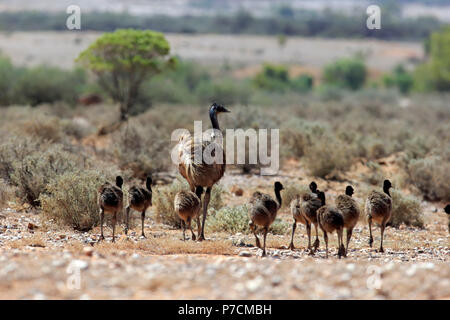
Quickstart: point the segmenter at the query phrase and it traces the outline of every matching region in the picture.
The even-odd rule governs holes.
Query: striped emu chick
[[[183,241],[187,240],[185,236],[186,224],[191,232],[192,240],[196,241],[196,237],[192,229],[191,223],[193,219],[197,218],[197,235],[200,236],[201,232],[201,227],[199,215],[201,207],[201,196],[203,192],[203,187],[196,187],[196,193],[189,191],[181,191],[176,194],[174,201],[174,208],[176,212],[182,221],[183,229]]]
[[[450,204],[447,204],[444,210],[445,212],[448,216],[448,230],[450,234]]]
[[[371,248],[373,243],[372,228],[372,221],[380,224],[381,235],[380,252],[384,252],[383,245],[384,231],[387,223],[391,217],[392,203],[392,199],[389,190],[392,186],[390,180],[385,180],[383,184],[383,193],[375,190],[370,193],[367,198],[365,205],[365,212],[367,216],[368,223],[370,236],[369,237],[369,244]]]
[[[257,226],[263,227],[264,239],[264,243],[262,256],[266,256],[266,237],[270,226],[274,221],[276,217],[277,213],[281,206],[282,202],[280,191],[284,189],[281,183],[277,181],[274,185],[275,201],[270,195],[257,192],[255,192],[249,202],[249,216],[251,220],[249,224],[250,228],[254,234],[256,241],[256,245],[261,248],[260,242],[256,232]]]
[[[116,178],[116,185],[113,185],[108,182],[104,183],[98,190],[98,204],[100,208],[100,219],[101,235],[100,240],[104,240],[103,228],[104,214],[112,214],[112,242],[115,242],[115,227],[117,220],[117,213],[123,209],[123,194],[122,189],[123,181],[122,177],[118,176]]]
[[[320,242],[318,238],[318,230],[317,217],[316,213],[318,209],[322,206],[322,201],[318,199],[317,194],[320,191],[317,189],[317,185],[313,180],[309,186],[311,192],[305,193],[299,196],[295,199],[291,201],[290,207],[294,220],[292,233],[291,240],[289,247],[292,251],[295,247],[293,241],[297,222],[299,222],[306,225],[307,232],[308,236],[308,248],[312,254],[318,249]],[[314,224],[316,232],[316,239],[314,243],[314,250],[312,250],[311,243],[311,224]]]
[[[144,227],[144,223],[146,212],[148,207],[152,206],[152,190],[151,188],[152,180],[149,175],[146,180],[145,188],[138,186],[132,186],[129,191],[129,204],[126,210],[126,223],[125,234],[127,234],[129,229],[129,218],[130,208],[141,213],[141,234],[145,239]]]
[[[352,197],[354,190],[351,185],[347,186],[345,191],[345,195],[340,195],[336,198],[335,202],[336,206],[341,212],[343,216],[344,220],[344,227],[346,230],[346,254],[348,254],[348,250],[349,244],[352,234],[352,232],[358,221],[360,214],[359,207],[357,203]]]
[[[339,209],[326,205],[325,200],[325,195],[323,192],[319,192],[318,197],[322,202],[322,206],[317,212],[317,217],[319,225],[324,235],[324,239],[326,246],[326,258],[328,258],[328,233],[332,233],[336,231],[338,238],[338,257],[341,258],[341,256],[346,256],[345,249],[343,243],[343,237],[344,219],[342,214]]]

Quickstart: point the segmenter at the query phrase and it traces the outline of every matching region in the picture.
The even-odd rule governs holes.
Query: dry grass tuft
[[[137,252],[135,251],[143,251],[144,254],[166,255],[177,254],[202,254],[225,255],[230,255],[235,253],[230,240],[208,240],[200,242],[186,241],[181,240],[181,233],[179,237],[152,238],[144,240],[140,240],[135,242],[131,240],[121,240],[114,243],[104,241],[97,244],[95,248],[99,253],[108,254],[112,254],[120,250]]]

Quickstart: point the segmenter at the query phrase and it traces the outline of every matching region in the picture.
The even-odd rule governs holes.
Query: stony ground
[[[447,217],[431,204],[424,203],[426,229],[416,229],[403,226],[399,229],[387,228],[384,253],[378,253],[376,248],[370,249],[367,244],[368,226],[362,222],[355,229],[348,258],[338,260],[336,253],[336,235],[331,236],[330,257],[325,260],[325,250],[322,238],[319,251],[312,257],[305,248],[307,241],[304,226],[298,226],[295,239],[296,251],[287,250],[291,234],[280,236],[268,234],[268,257],[262,258],[260,249],[254,247],[254,236],[240,234],[230,235],[225,233],[207,234],[208,240],[203,242],[181,241],[181,232],[154,222],[152,212],[146,222],[147,239],[139,237],[139,227],[126,237],[119,226],[115,244],[111,243],[110,229],[106,227],[107,240],[98,244],[99,227],[88,233],[80,233],[50,225],[41,220],[40,215],[29,209],[16,207],[3,209],[0,214],[0,298],[9,299],[200,299],[413,299],[450,299],[450,261],[449,235],[447,229]],[[247,177],[246,181],[256,187],[270,185],[259,177]],[[243,197],[229,196],[227,203],[239,204],[246,201],[247,190]],[[243,177],[227,176],[223,183],[227,188]],[[286,210],[280,213],[280,218],[290,223],[289,214]],[[379,246],[379,228],[375,229],[375,247]]]

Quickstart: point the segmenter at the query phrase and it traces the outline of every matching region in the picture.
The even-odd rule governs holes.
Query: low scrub
[[[304,164],[312,175],[323,178],[336,178],[340,172],[346,172],[352,164],[354,160],[354,151],[345,143],[329,135],[325,135],[315,141],[312,145],[306,149],[306,153],[304,157]]]
[[[243,233],[247,234],[251,233],[249,225],[250,220],[248,214],[248,208],[245,204],[240,206],[230,207],[224,207],[219,210],[214,210],[208,218],[208,222],[206,226],[211,232],[225,232],[233,234],[238,233]],[[289,229],[289,224],[278,219],[276,219],[268,231],[273,234],[282,235],[286,234]]]
[[[131,170],[134,176],[140,178],[144,178],[149,174],[166,169],[171,164],[169,148],[170,146],[167,142],[167,138],[161,131],[156,129],[151,126],[146,127],[136,122],[131,122],[119,132],[115,135],[116,147],[113,154],[118,158],[120,167],[124,170]]]
[[[81,159],[69,153],[62,150],[61,146],[55,145],[42,152],[38,151],[27,156],[21,160],[13,163],[13,172],[11,178],[12,184],[18,187],[18,196],[25,202],[35,206],[40,206],[39,196],[44,191],[47,184],[58,176],[76,169],[82,167]]]
[[[180,177],[175,180],[169,185],[158,188],[154,192],[152,201],[155,208],[155,212],[157,221],[177,228],[181,228],[181,221],[176,213],[174,209],[174,200],[176,193],[182,190],[189,190],[189,184]],[[220,185],[215,185],[212,189],[209,205],[208,207],[209,213],[214,209],[217,210],[223,206],[222,196],[225,191]],[[202,215],[202,210],[199,214]],[[203,201],[203,195],[202,197],[202,203]]]
[[[424,227],[424,223],[422,210],[420,201],[413,196],[403,195],[400,191],[392,190],[392,217],[388,224],[394,227],[398,227],[402,224],[415,227],[422,228]]]
[[[407,166],[407,170],[410,182],[421,191],[425,199],[432,201],[450,201],[450,186],[448,182],[450,179],[450,164],[449,159],[445,156],[432,156],[424,159],[411,160]]]
[[[105,180],[105,176],[97,170],[89,170],[87,171],[77,171],[67,172],[53,179],[46,187],[46,193],[40,196],[40,201],[42,205],[42,212],[47,219],[51,219],[58,224],[72,227],[76,230],[87,231],[99,224],[99,210],[97,202],[97,191],[99,187]]]

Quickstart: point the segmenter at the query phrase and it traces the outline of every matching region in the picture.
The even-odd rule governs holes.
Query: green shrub
[[[85,74],[82,70],[78,69],[71,71],[65,71],[57,68],[45,66],[40,66],[35,68],[27,70],[24,74],[18,81],[16,85],[16,94],[15,103],[28,104],[35,106],[44,103],[53,103],[58,101],[62,101],[72,105],[76,104],[79,96],[86,82],[86,78]]]
[[[251,232],[249,225],[250,220],[248,214],[248,208],[245,204],[240,206],[230,207],[224,207],[219,210],[214,210],[208,217],[208,221],[206,225],[207,229],[211,232],[225,232],[233,234],[240,233],[248,234]],[[290,227],[288,223],[284,222],[279,219],[276,219],[269,229],[269,232],[273,234],[282,235],[286,234]]]
[[[206,225],[207,229],[211,232],[227,232],[232,234],[239,233],[249,233],[249,223],[248,210],[245,204],[240,206],[232,207],[224,207],[218,210],[213,210],[212,213],[208,216],[208,220]]]
[[[312,76],[308,74],[303,74],[294,79],[291,80],[291,86],[294,90],[302,93],[310,91],[313,88],[314,80]]]
[[[399,65],[394,70],[392,74],[385,75],[383,79],[384,85],[387,87],[396,87],[401,93],[406,94],[411,90],[414,84],[414,80],[413,75],[406,71],[406,70],[403,66]]]
[[[0,106],[5,106],[10,105],[16,102],[16,86],[18,79],[22,78],[23,69],[14,67],[8,58],[5,58],[0,55]]]
[[[265,64],[262,71],[255,76],[253,80],[254,85],[258,88],[271,91],[284,91],[289,88],[290,84],[288,71],[286,66],[281,65]]]
[[[325,83],[328,84],[353,90],[357,90],[363,86],[366,80],[367,72],[365,64],[360,59],[350,58],[352,59],[347,58],[345,59],[341,59],[335,62],[330,64],[325,67],[324,72],[323,78]]]
[[[408,226],[412,226],[422,228],[424,227],[424,223],[421,205],[420,201],[412,196],[403,195],[401,192],[394,190],[391,191],[392,197],[392,216],[388,224],[394,227],[399,227],[403,223]]]
[[[157,190],[153,193],[153,198],[152,200],[155,211],[157,221],[177,228],[181,228],[181,221],[176,213],[174,209],[174,200],[176,193],[182,190],[189,190],[189,184],[181,177],[180,176],[169,185],[155,189]],[[223,206],[222,196],[225,191],[221,186],[216,184],[212,189],[208,210],[209,215],[212,209],[217,210]],[[202,217],[202,212],[199,213]],[[203,201],[203,195],[202,197],[202,203]]]
[[[86,171],[76,171],[66,172],[54,178],[46,187],[46,193],[40,195],[40,200],[42,207],[42,212],[46,219],[51,219],[58,224],[72,227],[76,230],[87,231],[99,224],[99,210],[97,202],[97,191],[99,187],[107,178],[97,170],[88,170]]]

